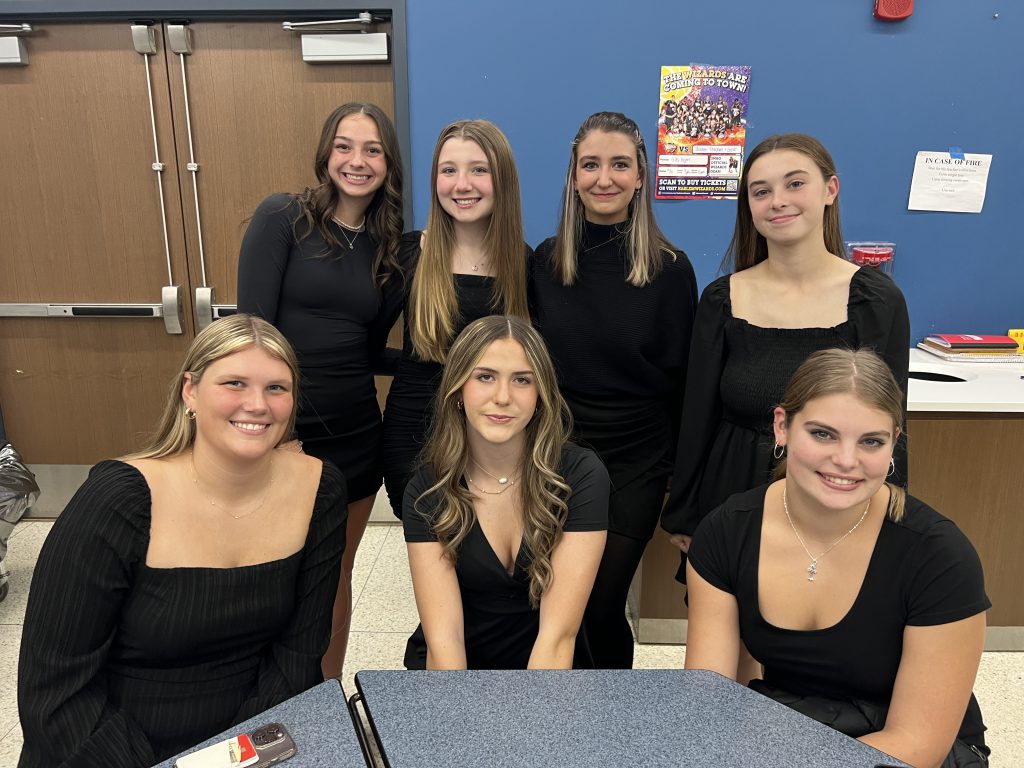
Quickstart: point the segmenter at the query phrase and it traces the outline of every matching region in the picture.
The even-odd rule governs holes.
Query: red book
[[[1003,335],[950,334],[934,334],[927,337],[926,341],[952,350],[975,349],[1017,349],[1017,343],[1012,337]]]

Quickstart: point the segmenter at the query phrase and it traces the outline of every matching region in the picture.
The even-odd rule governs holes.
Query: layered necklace
[[[214,501],[212,497],[207,496],[202,490],[199,485],[199,481],[194,461],[194,452],[190,452],[190,460],[192,475],[192,479],[198,493],[206,499],[210,505],[224,512],[236,520],[248,517],[259,511],[264,505],[268,497],[274,481],[273,468],[273,457],[271,457],[270,466],[268,470],[269,478],[266,489],[262,498],[253,508],[242,514],[235,514],[226,508]]]
[[[358,225],[351,225],[344,222],[336,216],[332,216],[333,221],[339,225],[342,235],[350,250],[354,250],[354,244],[361,232],[363,231],[365,223],[365,215]],[[349,231],[356,233],[350,238],[348,234]]]
[[[473,480],[467,471],[465,475],[469,483],[475,488],[484,494],[497,496],[505,493],[516,483],[515,479],[507,476],[496,476],[491,473],[474,459],[471,459],[472,463],[482,471],[489,477],[494,480],[502,487],[497,491],[490,491],[486,490]]]
[[[870,498],[859,520],[847,531],[829,545],[826,549],[816,556],[812,554],[796,527],[788,509],[787,496],[787,485],[784,485],[783,494],[783,506],[786,517],[795,535],[811,562],[806,568],[808,582],[814,582],[818,568],[818,561],[826,555],[840,543],[856,531],[864,521],[868,513],[871,502]]]

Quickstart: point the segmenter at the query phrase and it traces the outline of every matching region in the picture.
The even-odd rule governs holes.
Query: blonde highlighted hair
[[[629,206],[629,215],[625,228],[629,268],[626,280],[632,285],[641,287],[652,282],[662,270],[664,256],[676,259],[674,248],[661,231],[654,216],[651,199],[651,177],[644,139],[637,124],[620,112],[598,112],[587,118],[580,127],[572,143],[570,159],[563,191],[562,211],[552,255],[552,272],[563,285],[571,285],[576,281],[578,253],[582,243],[586,213],[576,189],[576,171],[580,143],[592,132],[621,133],[631,140],[635,148],[637,166],[642,183]]]
[[[828,395],[841,394],[853,395],[867,406],[883,412],[893,420],[893,449],[898,439],[906,439],[899,431],[903,418],[903,394],[887,364],[874,352],[868,349],[855,350],[836,348],[813,352],[798,368],[789,381],[779,407],[785,412],[787,426],[791,424],[793,418],[811,401]],[[890,493],[887,515],[894,523],[901,520],[905,510],[906,493],[904,488],[887,482]],[[784,458],[774,470],[774,479],[786,477],[786,462]]]
[[[496,279],[491,308],[498,313],[528,318],[525,257],[519,180],[511,147],[503,133],[492,123],[482,120],[465,120],[451,123],[441,132],[434,149],[431,172],[432,184],[436,184],[440,152],[449,139],[471,140],[482,149],[487,159],[493,185],[494,203],[483,245]],[[452,274],[452,258],[457,244],[453,219],[442,207],[435,191],[432,196],[422,251],[410,291],[408,324],[412,346],[417,356],[426,361],[443,362],[455,334],[459,310]]]
[[[171,383],[163,413],[154,434],[141,450],[123,458],[130,459],[163,458],[183,452],[195,443],[196,421],[188,417],[182,395],[185,373],[191,374],[192,384],[198,384],[209,366],[219,360],[252,347],[257,347],[284,363],[289,369],[292,379],[293,407],[282,440],[290,439],[295,422],[298,399],[299,370],[296,356],[290,344],[274,326],[257,316],[241,313],[213,322],[200,332],[191,343],[181,368]]]
[[[762,156],[777,150],[791,150],[807,156],[817,167],[826,182],[837,174],[835,164],[828,150],[815,138],[805,134],[787,133],[768,137],[760,142],[748,155],[742,169],[738,194],[734,231],[724,256],[721,267],[723,272],[739,272],[767,259],[768,255],[767,240],[756,230],[750,208],[747,178],[750,169]],[[838,193],[833,202],[825,207],[823,222],[824,247],[835,256],[842,258],[845,252],[845,245],[841,230]]]
[[[454,564],[459,548],[476,520],[472,492],[461,482],[470,462],[466,417],[460,406],[462,388],[489,346],[497,340],[511,339],[521,346],[529,362],[538,394],[537,409],[524,431],[524,447],[518,469],[519,478],[513,488],[523,525],[523,544],[529,557],[530,601],[535,608],[552,581],[551,557],[563,534],[562,528],[568,516],[568,499],[572,491],[558,471],[562,449],[571,434],[571,418],[569,410],[559,391],[553,363],[541,337],[527,321],[514,316],[490,316],[470,323],[453,343],[448,356],[436,402],[433,428],[421,458],[434,469],[436,480],[415,502],[412,514],[425,515],[443,547],[445,557]]]

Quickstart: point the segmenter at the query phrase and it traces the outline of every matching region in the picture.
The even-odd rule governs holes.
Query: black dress
[[[512,576],[508,574],[484,535],[478,523],[474,522],[473,526],[461,545],[455,566],[462,600],[467,665],[469,669],[526,669],[539,629],[539,610],[531,607],[529,601],[529,556],[524,545],[520,545]],[[577,445],[565,444],[558,472],[572,489],[568,502],[568,516],[563,526],[565,532],[603,531],[607,529],[608,473],[594,453]],[[406,490],[403,524],[406,542],[436,542],[431,522],[436,511],[429,498],[421,501],[418,510],[414,505],[421,494],[436,481],[431,466],[421,465],[417,469]],[[418,627],[407,645],[405,663],[408,669],[426,669],[427,648],[422,627]]]
[[[315,227],[308,237],[297,239],[294,228],[304,232],[305,221],[295,224],[302,210],[297,200],[289,194],[275,194],[262,201],[253,216],[241,244],[238,277],[238,311],[259,315],[277,327],[293,345],[298,356],[301,373],[296,431],[306,453],[335,464],[345,474],[350,499],[357,500],[374,495],[380,487],[382,474],[379,459],[381,418],[373,376],[381,368],[387,336],[401,309],[408,283],[401,275],[393,275],[380,290],[375,286],[373,264],[377,245],[365,231],[358,234],[350,251],[344,243],[353,234],[333,222],[341,248],[330,248]]]
[[[152,568],[144,564],[149,545],[151,494],[145,479],[134,467],[115,460],[98,464],[55,523],[40,552],[27,607],[18,673],[18,699],[24,742],[19,768],[51,768],[86,765],[110,768],[146,768],[323,681],[320,660],[327,647],[345,537],[346,497],[344,481],[337,469],[325,462],[304,547],[284,559],[236,568]]]
[[[729,274],[716,280],[704,290],[697,312],[672,490],[662,516],[662,526],[671,533],[692,535],[701,519],[733,494],[766,483],[777,461],[773,457],[773,413],[792,374],[811,352],[834,347],[872,348],[886,361],[903,391],[905,413],[909,358],[909,320],[903,295],[890,278],[870,267],[862,267],[851,277],[846,321],[832,328],[781,329],[756,327],[732,315]],[[900,439],[895,450],[896,473],[890,481],[906,484],[906,443]]]
[[[413,349],[409,329],[408,293],[403,314],[403,350],[386,402],[383,424],[382,456],[385,485],[394,515],[401,518],[405,488],[413,474],[417,459],[425,444],[433,415],[433,403],[440,383],[443,367],[441,363],[420,360]],[[488,276],[453,274],[459,314],[454,323],[454,339],[471,322],[503,311],[494,307],[495,278]],[[411,284],[413,271],[420,258],[421,232],[415,231],[404,234],[401,248],[403,265],[409,265],[408,280]]]
[[[578,260],[576,283],[565,287],[556,276],[551,261],[555,238],[540,243],[531,262],[530,299],[535,325],[544,338],[556,367],[560,388],[574,416],[574,440],[595,450],[609,470],[612,486],[608,531],[643,541],[649,540],[656,526],[672,462],[687,365],[697,294],[694,271],[682,250],[664,258],[662,270],[653,282],[640,288],[627,283],[628,259],[621,225],[605,226],[587,222]]]
[[[775,627],[761,616],[758,597],[758,576],[764,501],[767,485],[731,497],[700,524],[688,553],[693,568],[711,585],[736,597],[741,638],[755,659],[764,664],[764,681],[771,687],[801,696],[818,696],[834,699],[861,699],[888,709],[902,655],[906,626],[931,626],[955,622],[985,612],[991,605],[985,593],[981,562],[972,545],[954,523],[915,498],[907,496],[904,516],[898,524],[887,518],[881,526],[861,587],[848,613],[832,627],[806,631]],[[971,695],[958,737],[985,750],[984,727],[977,700]]]

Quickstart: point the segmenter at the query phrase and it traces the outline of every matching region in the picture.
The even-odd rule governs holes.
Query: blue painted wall
[[[435,136],[451,120],[476,116],[493,120],[506,132],[516,153],[522,182],[527,239],[533,245],[553,233],[571,138],[586,115],[604,109],[624,111],[642,124],[649,147],[655,143],[660,66],[697,63],[753,66],[747,148],[773,132],[800,131],[818,136],[833,153],[839,169],[844,230],[847,239],[896,241],[896,279],[908,299],[914,339],[935,331],[1003,333],[1010,327],[1024,327],[1024,250],[1018,237],[1018,223],[1024,216],[1024,184],[1012,169],[1019,161],[1024,111],[1024,11],[1018,2],[980,0],[920,0],[910,20],[888,24],[872,18],[872,0],[735,0],[725,3],[681,3],[668,0],[522,2],[409,0],[409,63],[413,151],[412,187],[416,226],[424,225],[431,191],[429,167]],[[905,209],[917,150],[944,150],[951,146],[994,156],[982,214],[911,212]],[[691,255],[701,287],[715,277],[732,229],[735,202],[729,201],[657,202],[656,214],[667,235]]]

